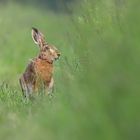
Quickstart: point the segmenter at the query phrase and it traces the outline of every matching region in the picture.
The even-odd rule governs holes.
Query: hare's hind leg
[[[28,86],[27,85],[25,81],[24,76],[21,76],[21,78],[19,80],[20,85],[22,90],[23,96],[28,98],[29,96]]]

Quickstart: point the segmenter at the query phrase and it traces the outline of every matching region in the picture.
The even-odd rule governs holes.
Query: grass
[[[108,0],[106,1],[89,0],[85,1],[78,1],[73,10],[73,14],[55,13],[49,10],[38,8],[34,5],[25,5],[9,2],[10,3],[0,5],[0,26],[2,27],[0,33],[1,38],[0,41],[0,67],[0,138],[8,140],[30,139],[55,139],[59,140],[71,139],[75,140],[84,139],[124,140],[139,139],[139,134],[140,126],[139,122],[140,114],[138,108],[140,104],[139,99],[139,81],[140,77],[139,72],[139,56],[140,52],[139,45],[139,21],[138,16],[139,10],[138,6],[140,2],[134,1],[116,1]],[[18,82],[19,77],[24,70],[27,64],[29,59],[34,57],[38,54],[38,49],[33,42],[30,34],[32,25],[38,28],[47,36],[47,41],[55,45],[62,53],[61,59],[55,63],[55,69],[54,73],[55,83],[55,90],[53,99],[42,96],[37,97],[32,101],[27,101],[22,98],[22,94]]]

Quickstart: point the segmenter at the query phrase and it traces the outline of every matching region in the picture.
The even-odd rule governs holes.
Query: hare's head
[[[60,55],[60,53],[54,46],[49,44],[45,41],[45,37],[44,36],[38,29],[34,28],[32,28],[32,37],[35,43],[36,44],[38,45],[40,49],[39,58],[47,61],[51,63],[53,63],[53,61],[58,59]]]

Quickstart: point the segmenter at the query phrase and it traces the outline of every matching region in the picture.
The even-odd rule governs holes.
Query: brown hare
[[[34,42],[39,46],[40,50],[39,54],[36,58],[32,59],[26,68],[25,72],[22,75],[19,80],[22,91],[24,96],[28,98],[29,97],[33,95],[33,93],[36,93],[40,91],[41,90],[45,91],[46,94],[49,94],[52,90],[54,82],[53,79],[53,62],[59,58],[60,54],[60,53],[55,47],[51,45],[46,42],[44,36],[38,29],[34,28],[32,28],[32,37]]]

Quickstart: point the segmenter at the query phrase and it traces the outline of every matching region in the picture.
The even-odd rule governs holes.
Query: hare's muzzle
[[[59,53],[57,54],[58,58],[59,58],[61,54]]]
[[[55,57],[55,60],[58,60],[61,54],[59,53],[57,53],[57,57]]]

